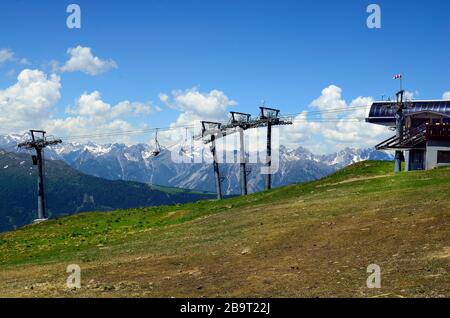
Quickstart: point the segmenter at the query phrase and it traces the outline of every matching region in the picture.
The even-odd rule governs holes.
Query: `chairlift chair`
[[[152,153],[154,157],[158,156],[161,152],[161,150],[162,150],[158,140],[158,129],[156,129],[155,134],[154,145],[155,147]]]

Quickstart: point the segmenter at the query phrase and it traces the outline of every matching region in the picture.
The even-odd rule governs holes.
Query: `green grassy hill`
[[[188,190],[157,186],[150,186],[142,183],[123,181],[112,181],[83,174],[60,161],[46,161],[46,193],[49,216],[54,217],[86,211],[110,211],[116,209],[124,209],[132,207],[166,205],[190,202],[214,198],[214,194]],[[37,216],[37,169],[33,166],[29,155],[4,152],[0,151],[0,232],[13,229],[31,223]]]
[[[175,206],[168,206],[99,213],[84,213],[28,227],[0,235],[0,296],[97,297],[169,297],[173,296],[200,297],[236,296],[297,297],[404,297],[450,297],[450,169],[393,174],[393,163],[371,161],[359,163],[321,180],[304,184],[290,186],[252,195],[215,202],[207,201]],[[74,291],[67,290],[65,283],[67,278],[66,267],[70,264],[80,264],[82,271],[82,289]],[[378,264],[382,271],[382,289],[370,289],[366,288],[367,268],[371,264]]]

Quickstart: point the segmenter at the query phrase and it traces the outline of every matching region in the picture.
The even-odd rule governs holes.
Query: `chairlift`
[[[154,157],[158,156],[161,152],[161,147],[158,140],[158,129],[156,129],[155,133],[154,146],[155,146],[153,151],[152,153]]]

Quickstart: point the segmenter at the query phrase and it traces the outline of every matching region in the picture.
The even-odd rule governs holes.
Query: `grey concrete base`
[[[33,222],[33,224],[37,224],[42,223],[48,221],[48,219],[35,219]]]

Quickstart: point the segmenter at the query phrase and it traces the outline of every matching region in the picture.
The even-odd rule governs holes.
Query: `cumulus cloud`
[[[230,99],[220,90],[212,90],[209,92],[201,92],[196,88],[192,88],[185,90],[176,90],[171,92],[171,98],[166,94],[160,94],[159,97],[164,104],[169,107],[183,112],[184,117],[196,118],[200,118],[204,120],[223,120],[226,116],[228,108],[237,104],[236,102]]]
[[[147,128],[147,125],[141,122],[152,112],[153,108],[150,102],[142,103],[125,100],[113,105],[102,100],[100,92],[83,93],[76,101],[74,107],[67,108],[64,116],[56,118],[57,104],[61,96],[61,88],[60,77],[54,74],[49,76],[39,70],[26,69],[19,74],[15,84],[0,91],[0,126],[3,132],[16,133],[21,133],[32,128],[39,129],[44,129],[50,133],[58,136],[89,135],[112,131],[116,132]],[[112,137],[101,141],[108,142],[112,141],[131,142],[127,137]]]
[[[324,89],[319,97],[313,100],[310,106],[310,110],[305,110],[294,119],[294,125],[281,128],[281,143],[294,147],[301,146],[318,153],[327,153],[339,150],[346,147],[372,147],[379,142],[392,134],[386,127],[365,123],[364,119],[368,115],[368,110],[373,100],[371,97],[358,97],[354,99],[349,103],[342,98],[342,89],[336,85],[331,85]]]
[[[84,93],[77,99],[75,107],[70,107],[65,110],[69,116],[65,118],[52,120],[48,122],[49,131],[56,134],[65,136],[82,135],[88,135],[111,132],[124,131],[147,128],[147,124],[137,124],[137,126],[130,123],[129,119],[132,117],[140,117],[151,114],[153,110],[151,103],[131,102],[126,100],[113,105],[102,100],[101,94],[98,90],[91,93]],[[129,138],[117,136],[113,138],[115,141],[130,142]]]
[[[67,52],[70,56],[69,60],[59,69],[63,72],[76,72],[78,71],[93,76],[103,73],[109,70],[117,68],[116,62],[110,59],[108,60],[103,60],[98,57],[93,55],[91,48],[87,47],[78,46],[74,48],[69,48]]]
[[[65,111],[69,114],[76,115],[97,117],[99,116],[107,118],[115,118],[124,115],[129,115],[150,114],[152,110],[151,103],[131,102],[127,100],[120,102],[112,107],[111,104],[104,102],[101,98],[101,94],[98,90],[91,93],[84,93],[78,98],[76,108],[69,108]]]
[[[101,94],[97,91],[93,91],[91,94],[85,93],[80,96],[77,102],[77,107],[74,109],[68,109],[67,112],[71,114],[76,114],[84,116],[99,116],[103,115],[111,109],[111,106],[101,100]]]
[[[347,106],[345,101],[341,98],[342,93],[342,89],[334,85],[331,85],[322,90],[321,96],[312,101],[311,106],[318,109],[322,111],[326,111],[340,109],[344,108]]]
[[[450,100],[450,91],[444,93],[442,98],[446,100]]]
[[[216,89],[206,92],[202,92],[196,87],[184,90],[173,90],[170,94],[162,93],[159,94],[159,99],[165,106],[180,112],[176,120],[170,124],[171,127],[190,126],[194,125],[196,128],[194,133],[199,133],[201,120],[212,121],[223,121],[227,119],[227,114],[231,107],[237,105],[235,101],[226,96],[224,92]],[[178,130],[164,132],[160,133],[161,139],[170,142],[184,139],[185,132],[183,128]]]
[[[9,129],[14,131],[19,130],[25,130],[34,127],[41,127],[42,123],[47,119],[49,115],[50,107],[60,99],[60,89],[61,87],[60,78],[56,75],[47,76],[43,71],[26,69],[17,76],[17,83],[3,90],[0,90],[0,111],[2,115],[0,118],[0,126],[4,129]]]

